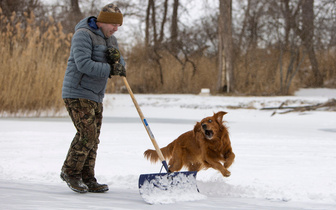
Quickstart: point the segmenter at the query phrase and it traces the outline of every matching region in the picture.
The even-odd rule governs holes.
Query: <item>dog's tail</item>
[[[151,149],[149,149],[144,152],[144,157],[148,159],[149,160],[153,163],[158,161],[159,159],[158,155],[156,151]],[[167,145],[167,146],[160,149],[165,159],[170,159],[171,155],[172,157],[172,153],[174,146],[173,142]]]

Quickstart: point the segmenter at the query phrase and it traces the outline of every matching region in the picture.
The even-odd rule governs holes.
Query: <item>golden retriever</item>
[[[196,123],[193,130],[187,132],[181,135],[175,140],[161,149],[165,159],[169,160],[169,168],[170,172],[180,171],[183,167],[187,167],[189,171],[197,171],[204,169],[213,168],[221,172],[224,177],[232,175],[228,169],[234,161],[235,155],[232,150],[229,134],[227,128],[223,123],[223,116],[228,113],[222,111],[215,113],[212,117],[207,117]],[[159,158],[155,150],[149,150],[144,151],[144,156],[152,162],[157,162]]]

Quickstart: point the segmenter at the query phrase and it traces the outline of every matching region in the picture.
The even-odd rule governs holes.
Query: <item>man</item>
[[[107,184],[100,184],[96,181],[94,170],[99,140],[100,129],[102,124],[103,100],[108,78],[114,75],[126,76],[125,63],[123,57],[119,54],[117,40],[113,35],[123,23],[123,16],[118,7],[114,4],[107,4],[100,12],[98,18],[94,17],[89,17],[82,20],[76,25],[74,34],[72,40],[70,53],[63,83],[62,94],[63,99],[68,112],[76,128],[77,132],[71,144],[66,158],[61,171],[61,177],[73,191],[81,193],[90,192],[104,192],[109,190]]]

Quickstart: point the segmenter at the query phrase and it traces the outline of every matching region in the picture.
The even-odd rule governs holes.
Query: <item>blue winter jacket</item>
[[[63,82],[62,93],[62,98],[82,98],[92,100],[101,103],[104,97],[107,82],[110,72],[110,67],[105,58],[105,50],[109,47],[113,47],[118,48],[117,40],[113,35],[107,39],[101,30],[97,26],[95,22],[97,18],[93,17],[89,17],[80,21],[76,26],[71,45],[70,54]],[[121,56],[120,63],[125,66],[124,58]]]

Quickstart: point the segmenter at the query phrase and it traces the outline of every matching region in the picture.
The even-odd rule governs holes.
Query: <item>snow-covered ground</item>
[[[152,164],[143,158],[143,151],[153,147],[128,94],[114,94],[106,96],[104,103],[104,118],[96,166],[96,175],[99,182],[108,184],[110,188],[108,192],[101,194],[86,193],[80,194],[71,191],[59,177],[60,170],[75,130],[65,111],[61,112],[58,117],[22,118],[0,118],[0,209],[203,209],[336,209],[336,112],[321,110],[280,114],[284,110],[278,110],[276,115],[271,116],[274,110],[259,110],[264,107],[278,107],[283,101],[289,106],[302,106],[325,102],[329,99],[336,98],[336,90],[326,89],[303,89],[294,96],[274,97],[234,97],[183,95],[135,95],[160,147],[164,146],[186,131],[191,130],[196,122],[218,111],[228,111],[224,118],[229,128],[232,146],[237,158],[230,169],[232,176],[226,179],[218,172],[211,169],[197,173],[197,184],[202,196],[186,195],[180,196],[190,201],[181,201],[177,198],[162,198],[162,204],[150,205],[144,202],[138,191],[137,183],[140,174],[157,173],[161,167],[160,163]]]

